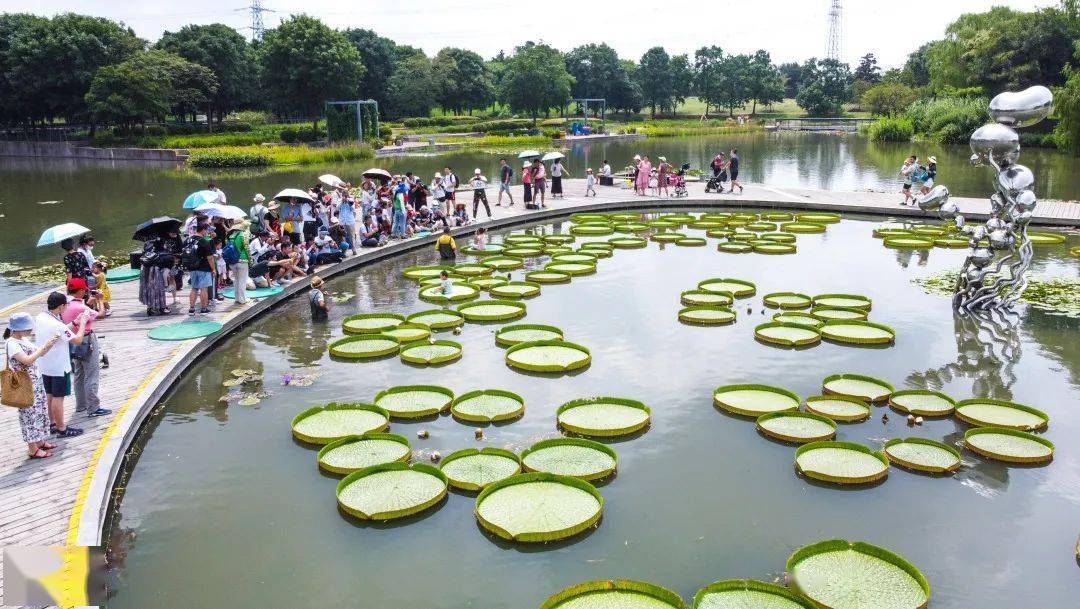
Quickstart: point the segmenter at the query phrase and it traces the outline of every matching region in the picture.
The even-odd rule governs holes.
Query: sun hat
[[[17,312],[10,316],[7,323],[9,330],[13,332],[28,331],[33,330],[34,326],[33,318],[28,314],[24,312]]]
[[[434,178],[441,178],[443,177],[441,173],[441,172],[436,171],[434,174]]]
[[[633,160],[641,160],[642,158],[640,155],[636,154],[635,154],[633,158]]]
[[[256,203],[261,203],[265,201],[265,196],[260,193],[261,194],[256,194],[252,200]]]
[[[311,287],[316,289],[321,287],[324,285],[324,281],[322,277],[316,275],[312,277],[311,282]]]
[[[271,201],[271,202],[267,204],[267,209],[272,211],[278,209],[279,205],[277,201]]]
[[[474,171],[474,175],[481,175],[481,173],[482,173],[480,168],[476,168]]]
[[[527,161],[526,160],[523,164],[523,168],[529,168],[531,165],[531,163]]]
[[[662,156],[658,157],[658,160],[666,162],[667,160],[665,156]]]
[[[929,160],[930,163],[935,163],[936,165],[937,161],[936,156],[930,156],[928,160]]]

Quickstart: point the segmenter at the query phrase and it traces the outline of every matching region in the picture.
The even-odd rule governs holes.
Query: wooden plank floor
[[[6,440],[0,445],[0,545],[65,545],[97,536],[95,532],[77,532],[92,472],[108,440],[125,434],[120,421],[126,409],[142,408],[161,373],[181,361],[181,355],[198,341],[164,342],[147,339],[146,332],[154,326],[186,319],[186,293],[182,294],[181,304],[171,316],[148,318],[137,298],[137,281],[111,285],[113,316],[94,324],[113,366],[102,371],[100,390],[102,405],[115,411],[111,416],[93,419],[74,413],[74,397],[67,399],[68,419],[72,425],[85,428],[86,433],[76,439],[55,441],[60,447],[46,460],[28,460],[18,427],[17,412],[10,408],[0,409],[0,436]],[[900,196],[894,193],[834,192],[747,184],[743,195],[704,195],[702,183],[690,183],[686,205],[765,206],[795,209],[834,209],[890,216],[904,214],[935,219],[913,208],[899,206]],[[549,209],[569,209],[598,204],[641,204],[656,199],[636,196],[627,188],[598,187],[598,197],[583,198],[584,179],[564,180],[565,199],[548,199]],[[1047,201],[1038,204],[1036,221],[1066,226],[1080,226],[1080,203]],[[520,187],[514,189],[519,198],[513,208],[495,207],[496,191],[490,188],[488,194],[495,220],[526,215],[520,200]],[[44,293],[0,312],[3,319],[19,310],[35,315],[43,310]],[[954,198],[965,214],[989,214],[989,204],[986,199]],[[225,300],[210,317],[222,322],[245,309]],[[459,196],[471,205],[471,193],[462,192]],[[86,505],[87,509],[98,510],[100,505]]]

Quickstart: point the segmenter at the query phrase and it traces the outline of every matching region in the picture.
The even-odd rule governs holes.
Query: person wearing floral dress
[[[32,405],[18,410],[20,427],[23,440],[28,444],[29,458],[38,459],[50,457],[55,446],[47,441],[49,434],[49,422],[45,389],[36,361],[56,344],[60,336],[50,337],[39,349],[29,338],[34,329],[34,319],[26,313],[17,313],[12,315],[4,332],[6,364],[13,371],[28,371],[34,390],[34,401]]]

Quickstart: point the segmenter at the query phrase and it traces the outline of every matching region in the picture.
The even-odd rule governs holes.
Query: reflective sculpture
[[[996,173],[994,181],[995,193],[990,197],[991,217],[982,225],[968,225],[956,204],[949,200],[949,190],[941,184],[915,199],[922,211],[935,212],[943,219],[954,221],[958,230],[969,238],[971,248],[960,272],[954,292],[953,306],[961,312],[1010,308],[1021,296],[1027,286],[1026,274],[1031,265],[1032,247],[1026,231],[1038,199],[1034,195],[1035,176],[1029,168],[1018,163],[1020,152],[1019,136],[1014,129],[1034,125],[1053,112],[1053,95],[1047,87],[1036,86],[1017,93],[1009,92],[1001,93],[990,102],[989,112],[995,122],[976,129],[970,139],[972,165],[992,167]]]

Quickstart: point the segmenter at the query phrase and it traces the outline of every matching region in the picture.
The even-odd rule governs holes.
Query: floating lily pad
[[[575,438],[556,438],[538,442],[522,452],[521,459],[526,471],[540,472],[573,477],[588,481],[602,479],[615,473],[617,466],[617,457],[615,451],[603,444],[590,440]]]
[[[382,357],[398,352],[401,342],[397,337],[381,334],[364,334],[347,336],[331,342],[328,346],[329,351],[332,356],[351,359],[366,359]]]
[[[446,340],[437,340],[429,343],[421,342],[410,343],[401,348],[400,355],[402,361],[420,365],[431,365],[445,363],[459,359],[462,354],[462,347],[460,343]]]
[[[640,401],[613,397],[596,397],[573,400],[560,406],[557,411],[557,423],[566,430],[583,435],[597,437],[614,437],[634,433],[650,425],[651,410]]]
[[[396,327],[382,332],[381,334],[396,338],[402,343],[428,339],[431,334],[430,328],[424,324],[412,323],[407,322]]]
[[[787,309],[809,309],[811,305],[812,301],[810,296],[803,294],[791,292],[776,292],[764,296],[763,299],[765,306],[774,308]]]
[[[1001,427],[1027,431],[1042,429],[1048,425],[1049,418],[1046,413],[1031,407],[1010,402],[985,398],[976,398],[957,401],[954,415],[959,419],[972,425],[983,426]]]
[[[534,271],[526,273],[525,278],[528,281],[541,284],[548,284],[567,283],[571,281],[571,275],[567,273],[550,270],[543,270],[539,271]]]
[[[777,225],[772,222],[765,222],[760,221],[747,224],[743,229],[754,232],[768,232],[777,230]]]
[[[1039,246],[1048,245],[1055,245],[1065,243],[1066,239],[1065,235],[1057,233],[1033,232],[1029,232],[1028,237],[1031,244]]]
[[[444,293],[442,285],[435,285],[422,288],[419,293],[419,299],[434,303],[459,302],[474,299],[480,296],[481,288],[469,283],[451,283],[451,290],[449,294]]]
[[[405,316],[391,313],[368,313],[352,315],[345,318],[342,323],[344,332],[350,334],[359,334],[378,333],[384,330],[393,328],[405,322]]]
[[[870,405],[861,398],[839,395],[824,395],[822,396],[811,396],[806,399],[806,411],[818,414],[835,421],[846,422],[854,422],[866,420],[872,412]]]
[[[743,253],[750,253],[754,251],[754,246],[746,243],[731,242],[719,243],[717,247],[719,252],[740,254]]]
[[[492,296],[500,298],[530,298],[539,295],[541,291],[541,285],[535,282],[521,281],[514,281],[490,288],[490,292]]]
[[[632,221],[637,221],[641,219],[641,214],[634,212],[618,212],[610,214],[610,220],[623,222]]]
[[[800,312],[781,312],[774,315],[772,319],[777,322],[784,323],[788,323],[802,325],[815,328],[820,328],[825,322],[812,314]]]
[[[821,294],[813,297],[813,303],[814,307],[845,309],[855,309],[865,311],[870,311],[872,304],[871,299],[865,296],[852,294]]]
[[[591,355],[588,349],[580,345],[564,341],[534,341],[516,344],[507,349],[505,357],[507,364],[512,367],[535,372],[567,372],[588,366],[591,361]]]
[[[752,247],[752,243],[748,242],[758,241],[758,237],[755,233],[749,232],[736,232],[729,236],[729,239],[734,241],[745,242]]]
[[[867,345],[872,344],[889,344],[895,342],[895,331],[887,325],[857,320],[836,320],[827,322],[821,329],[821,333],[824,338],[834,341],[843,343]]]
[[[601,580],[588,582],[569,587],[547,599],[539,609],[684,609],[681,598],[675,593],[655,585],[644,582],[625,580]]]
[[[662,232],[654,234],[650,237],[652,241],[659,243],[674,243],[688,237],[685,234],[676,232]]]
[[[814,306],[809,313],[814,316],[826,321],[831,320],[866,320],[868,316],[865,310],[849,308],[835,308]]]
[[[409,464],[397,462],[373,466],[351,473],[339,482],[336,489],[338,504],[342,510],[355,517],[366,520],[389,520],[417,514],[435,505],[446,496],[448,479],[439,469],[425,464]]]
[[[732,230],[723,228],[714,228],[706,231],[706,236],[712,238],[727,238],[734,233]]]
[[[755,338],[764,342],[789,347],[806,346],[818,343],[821,339],[821,334],[818,329],[804,324],[789,323],[772,321],[755,326]]]
[[[1054,445],[1049,441],[1036,435],[1013,429],[997,427],[979,427],[968,430],[964,436],[965,447],[985,457],[1005,462],[1020,463],[1036,463],[1047,462],[1053,459]]]
[[[483,528],[504,539],[522,542],[548,542],[570,537],[591,528],[601,517],[604,500],[590,483],[576,478],[540,472],[532,472],[514,476],[488,485],[476,499],[475,515]]]
[[[726,222],[715,220],[699,220],[690,223],[687,227],[702,230],[709,230],[724,227]]]
[[[576,242],[576,236],[568,234],[553,234],[543,236],[542,239],[544,243],[553,244],[566,244]]]
[[[633,233],[646,231],[650,228],[647,224],[640,222],[628,222],[624,223],[615,224],[614,226],[615,231],[621,233]]]
[[[681,303],[688,306],[706,306],[725,307],[733,304],[733,298],[727,294],[707,291],[703,290],[690,290],[682,292],[680,299]]]
[[[776,232],[774,233],[767,233],[759,235],[761,240],[791,244],[796,242],[797,238],[795,234],[780,232]]]
[[[543,252],[542,247],[514,246],[504,250],[503,253],[509,256],[522,257],[520,258],[540,256]]]
[[[702,281],[698,284],[698,288],[705,291],[717,293],[724,293],[729,294],[736,298],[742,298],[754,295],[756,291],[756,286],[752,283],[744,280],[729,278],[714,278]]]
[[[767,413],[799,410],[800,400],[796,394],[785,389],[759,384],[738,384],[718,387],[713,394],[714,404],[724,410],[738,415],[756,417]]]
[[[617,237],[609,240],[608,243],[614,247],[620,249],[634,249],[647,247],[648,243],[646,239],[639,237]]]
[[[494,270],[492,267],[481,264],[459,264],[452,268],[457,274],[468,277],[477,276],[488,275],[492,274]]]
[[[955,401],[943,393],[927,390],[900,390],[892,393],[889,399],[889,405],[900,412],[922,416],[946,416],[953,413],[956,405]]]
[[[573,213],[569,218],[571,222],[577,224],[591,222],[606,222],[609,218],[603,214],[597,213]]]
[[[685,237],[678,240],[674,243],[678,246],[685,247],[699,247],[707,245],[707,240],[703,238],[695,237]]]
[[[883,450],[887,458],[892,462],[905,468],[928,473],[949,473],[957,470],[961,464],[961,454],[953,448],[945,444],[931,440],[915,437],[905,439],[892,439],[885,443]]]
[[[754,253],[776,255],[793,254],[797,252],[797,247],[793,244],[766,241],[764,242],[757,242],[752,245]]]
[[[808,443],[796,450],[795,468],[805,476],[818,480],[840,484],[865,484],[885,478],[888,474],[889,464],[888,460],[883,454],[874,452],[865,446],[849,442],[827,441]]]
[[[447,478],[450,486],[467,491],[477,491],[493,483],[510,477],[522,471],[519,457],[513,452],[497,448],[467,448],[450,453],[441,461],[440,468]]]
[[[901,236],[899,237],[887,237],[883,240],[883,244],[886,248],[899,249],[927,249],[934,246],[934,240],[930,238],[915,236]]]
[[[313,444],[326,444],[348,436],[361,435],[368,432],[385,430],[389,425],[389,414],[383,409],[374,405],[358,403],[330,403],[324,406],[313,407],[303,411],[294,417],[291,424],[293,435],[300,440]]]
[[[645,222],[646,225],[652,228],[665,229],[678,228],[680,225],[680,223],[663,219],[657,219],[651,220]]]
[[[872,235],[876,238],[903,237],[909,237],[914,236],[915,233],[909,229],[897,227],[882,227],[880,228],[876,228],[872,231]]]
[[[496,270],[503,271],[519,269],[524,266],[524,259],[506,255],[497,255],[479,259],[480,264]]]
[[[412,266],[408,267],[403,270],[403,275],[408,278],[418,281],[431,278],[438,278],[444,270],[453,276],[456,267],[444,265],[428,265],[426,266]]]
[[[804,221],[799,221],[784,223],[779,226],[779,230],[783,232],[806,234],[823,233],[828,229],[824,224]]]
[[[237,404],[241,406],[253,406],[258,404],[262,401],[260,397],[250,395],[244,397],[237,401]]]
[[[525,244],[542,243],[542,238],[534,235],[522,234],[516,234],[508,235],[502,240],[506,244],[513,244],[511,245]]]
[[[970,243],[968,239],[958,238],[938,238],[933,241],[935,247],[938,247],[952,249],[963,249],[969,247]]]
[[[519,324],[501,327],[496,333],[495,338],[497,343],[504,346],[509,346],[524,342],[547,341],[557,341],[563,338],[563,331],[555,326],[535,324]]]
[[[917,226],[912,229],[912,233],[922,236],[937,237],[943,236],[948,232],[947,229],[941,226],[931,226],[925,225],[923,226]]]
[[[894,390],[893,386],[887,382],[876,378],[857,374],[835,374],[826,377],[823,381],[823,393],[831,395],[840,395],[858,398],[871,402],[879,402],[887,400]]]
[[[510,420],[521,416],[524,412],[524,400],[521,396],[511,392],[497,389],[471,391],[461,395],[455,399],[451,406],[451,412],[454,417],[461,420],[471,422],[492,422]]]
[[[829,212],[804,212],[796,214],[797,220],[824,224],[838,223],[842,219],[840,214]]]
[[[588,252],[573,252],[571,253],[560,254],[552,256],[552,261],[562,263],[573,263],[596,264],[598,257],[596,254],[592,254]]]
[[[614,245],[607,241],[587,241],[580,244],[578,251],[587,251],[602,250],[610,252],[614,249]]]
[[[325,471],[340,474],[348,474],[366,467],[399,461],[407,461],[411,455],[411,449],[406,438],[396,434],[369,432],[364,434],[348,436],[326,445],[318,452],[317,459],[318,466]]]
[[[407,317],[407,321],[412,323],[424,325],[436,330],[448,329],[460,326],[464,324],[464,316],[458,312],[450,309],[432,309],[411,314]]]
[[[613,251],[614,247],[609,244],[604,243],[604,245],[610,246],[606,248],[593,247],[595,248],[589,248],[582,246],[575,251],[574,254],[585,254],[590,256],[593,260],[613,257]],[[561,254],[560,256],[567,255],[565,254]]]
[[[767,436],[787,442],[798,443],[812,442],[832,439],[836,433],[837,425],[832,420],[816,414],[793,411],[766,413],[756,419],[757,429]]]
[[[563,273],[573,276],[587,275],[595,273],[597,268],[595,263],[584,263],[552,262],[544,266],[545,270]]]
[[[777,585],[753,580],[728,580],[716,582],[702,589],[695,595],[691,609],[816,609],[806,600],[785,588]]]
[[[516,319],[522,317],[526,314],[526,308],[524,304],[516,301],[502,300],[482,300],[458,306],[457,309],[467,321],[500,321]]]
[[[401,418],[418,418],[437,414],[448,409],[454,398],[453,391],[444,387],[429,385],[407,385],[393,387],[379,392],[374,399],[374,404],[386,410],[392,417]]]
[[[792,213],[786,212],[764,212],[760,214],[760,218],[763,220],[775,222],[784,221],[790,221],[795,219],[795,217]]]
[[[920,571],[902,557],[888,550],[862,542],[853,542],[838,539],[819,542],[799,549],[788,559],[786,568],[792,579],[791,587],[814,603],[814,607],[827,607],[839,609],[924,609],[929,602],[930,588]]]
[[[587,235],[591,236],[608,235],[614,233],[615,229],[611,225],[601,224],[580,224],[572,226],[571,225],[570,232],[575,235]]]
[[[554,255],[572,253],[574,249],[568,246],[554,245],[548,245],[543,248],[543,253],[554,256]]]
[[[691,306],[681,309],[678,313],[678,319],[685,323],[700,325],[724,325],[733,323],[736,319],[736,313],[729,308],[718,306]]]

